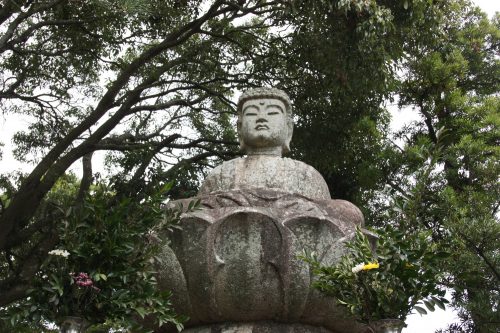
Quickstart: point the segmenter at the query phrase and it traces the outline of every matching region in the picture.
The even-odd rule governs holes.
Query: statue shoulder
[[[318,171],[311,166],[299,161],[291,159],[272,156],[249,156],[238,158],[223,163],[217,167],[208,175],[200,189],[199,195],[207,195],[213,192],[220,191],[226,191],[234,189],[251,188],[261,188],[272,189],[289,193],[296,193],[312,199],[330,199],[328,187],[324,179]]]
[[[325,199],[330,198],[330,195],[328,187],[322,175],[313,167],[301,161],[296,160],[288,158],[283,158],[284,163],[287,164],[286,170],[287,169],[291,171],[289,172],[295,176],[294,183],[300,184],[301,188],[301,192],[308,197],[312,198]]]
[[[212,192],[221,190],[225,190],[227,187],[227,182],[234,178],[235,169],[237,164],[241,162],[242,158],[238,158],[227,161],[225,161],[213,169],[208,175],[203,182],[197,195],[206,195]]]
[[[293,164],[295,169],[299,170],[303,170],[316,176],[321,177],[321,179],[323,179],[322,175],[312,166],[301,161],[289,158],[283,158],[284,162],[288,164]]]

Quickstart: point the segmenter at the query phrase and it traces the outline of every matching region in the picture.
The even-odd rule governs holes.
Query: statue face
[[[242,106],[242,112],[240,120],[241,124],[239,130],[241,138],[246,146],[257,148],[264,147],[273,147],[282,146],[286,141],[288,136],[286,108],[283,102],[277,99],[261,98],[263,99],[255,99],[246,101]]]

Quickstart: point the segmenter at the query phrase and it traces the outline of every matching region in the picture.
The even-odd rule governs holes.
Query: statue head
[[[257,152],[275,148],[274,151],[278,151],[279,155],[289,152],[289,146],[293,131],[292,108],[290,100],[288,96],[284,91],[274,88],[256,88],[245,91],[240,97],[237,104],[238,116],[237,126],[240,148],[248,153],[253,152]]]

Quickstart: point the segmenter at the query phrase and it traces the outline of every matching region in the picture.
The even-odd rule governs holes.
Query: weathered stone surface
[[[324,328],[307,325],[295,324],[287,324],[271,322],[258,322],[254,323],[226,323],[207,326],[203,326],[184,330],[185,333],[257,333],[330,333],[332,332]]]
[[[202,210],[183,214],[181,221],[181,229],[167,235],[169,247],[164,249],[159,264],[158,280],[160,288],[174,291],[174,306],[178,313],[190,316],[185,333],[223,332],[356,333],[364,332],[365,328],[356,323],[334,299],[326,296],[311,288],[313,276],[308,265],[296,257],[304,251],[314,252],[323,265],[334,265],[345,251],[344,243],[351,238],[356,227],[363,225],[363,216],[358,208],[345,200],[332,200],[324,179],[314,168],[301,162],[281,157],[282,153],[288,151],[293,129],[291,102],[283,91],[259,88],[244,93],[238,103],[238,130],[241,146],[248,156],[226,162],[213,170],[202,185],[198,197],[201,201]]]
[[[247,157],[235,159],[224,163],[213,170],[205,180],[200,190],[200,195],[207,195],[213,192],[235,190],[240,190],[260,188],[265,189],[271,189],[288,193],[299,194],[311,199],[325,200],[330,198],[328,187],[322,176],[312,167],[302,162],[282,157],[265,155],[251,155]]]
[[[274,155],[279,156],[290,151],[289,146],[293,132],[292,108],[290,100],[286,93],[278,89],[272,88],[256,88],[245,91],[240,97],[238,103],[238,112],[237,127],[240,144],[240,149],[248,155]]]
[[[224,214],[225,210],[216,210],[221,208],[238,207],[263,207],[272,209],[276,217],[282,220],[286,220],[298,216],[307,216],[314,215],[320,218],[334,218],[341,221],[346,221],[346,225],[352,226],[352,224],[360,226],[364,225],[364,219],[362,213],[356,206],[349,202],[344,200],[315,200],[299,194],[289,193],[273,189],[259,188],[245,188],[232,190],[211,192],[209,195],[201,195],[195,198],[184,199],[169,203],[169,208],[174,208],[179,205],[187,207],[192,200],[199,199],[201,203],[202,210],[194,213],[198,216],[201,214],[203,218],[211,221],[218,218]]]
[[[179,312],[190,316],[188,327],[224,322],[246,322],[269,321],[309,324],[324,327],[333,332],[355,332],[356,323],[349,319],[344,309],[336,304],[334,300],[310,288],[312,276],[308,265],[296,257],[305,250],[315,252],[323,264],[334,264],[344,251],[343,243],[353,235],[356,224],[346,218],[346,216],[357,216],[357,224],[362,223],[362,216],[352,204],[340,201],[338,207],[333,209],[327,204],[336,205],[331,200],[317,201],[300,196],[266,189],[247,192],[239,190],[217,193],[201,198],[204,209],[186,214],[182,217],[182,228],[170,235],[170,248],[164,252],[164,274],[158,277],[161,288],[178,291],[173,303]],[[180,271],[182,276],[175,277]]]

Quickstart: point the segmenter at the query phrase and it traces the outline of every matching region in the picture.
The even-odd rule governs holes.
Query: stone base
[[[332,333],[334,332],[321,327],[299,324],[293,324],[270,322],[264,322],[240,323],[225,323],[194,327],[188,328],[182,331],[182,333]]]
[[[200,199],[204,209],[182,214],[180,223],[181,229],[162,235],[165,245],[161,254],[157,259],[158,283],[159,289],[173,291],[172,302],[177,313],[189,316],[185,332],[202,333],[253,333],[281,332],[286,333],[362,333],[365,329],[350,316],[346,308],[336,302],[335,298],[326,296],[311,286],[315,279],[308,264],[297,256],[305,251],[314,252],[322,265],[329,266],[336,264],[345,251],[345,242],[353,237],[356,226],[362,224],[362,214],[353,204],[341,201],[315,201],[299,195],[285,193],[268,189],[259,189],[254,191],[233,190],[222,193],[214,193]]]

